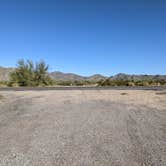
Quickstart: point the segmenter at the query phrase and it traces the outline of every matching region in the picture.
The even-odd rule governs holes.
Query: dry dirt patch
[[[80,166],[84,165],[93,166],[109,166],[163,166],[166,162],[166,134],[165,130],[166,124],[166,100],[164,95],[156,95],[154,91],[118,90],[76,90],[74,91],[67,90],[63,91],[44,91],[2,92],[6,100],[0,104],[0,166],[21,166],[25,165],[38,166]],[[127,95],[120,95],[123,93],[127,93]]]
[[[0,94],[0,100],[4,99],[4,96]]]

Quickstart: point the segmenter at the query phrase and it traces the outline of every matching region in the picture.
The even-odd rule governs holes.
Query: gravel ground
[[[6,91],[0,92],[0,166],[166,166],[166,93],[153,91],[135,90],[74,90],[64,90],[58,91],[55,90],[51,91]]]

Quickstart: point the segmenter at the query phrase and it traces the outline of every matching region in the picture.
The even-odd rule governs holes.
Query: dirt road
[[[166,166],[166,94],[161,92],[138,90],[77,90],[73,91],[69,90],[65,90],[55,91],[6,91],[0,92],[0,166]]]

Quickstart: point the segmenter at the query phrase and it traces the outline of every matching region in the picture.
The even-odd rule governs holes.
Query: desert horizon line
[[[49,67],[48,72],[51,73],[57,72],[58,73],[69,74],[73,74],[83,77],[90,77],[96,75],[100,75],[106,77],[110,77],[115,76],[120,74],[133,76],[135,75],[137,76],[142,75],[155,76],[153,75],[157,76],[157,75],[161,76],[165,76],[166,74],[166,73],[159,73],[141,72],[143,73],[139,72],[125,72],[121,71],[108,74],[106,74],[102,72],[97,72],[89,74],[85,74],[74,71],[68,71],[61,69],[57,69],[50,67],[50,66],[48,63]],[[5,65],[0,65],[0,68],[9,69],[14,69],[18,66],[17,65],[13,66],[15,65],[11,66],[13,65],[9,66]]]

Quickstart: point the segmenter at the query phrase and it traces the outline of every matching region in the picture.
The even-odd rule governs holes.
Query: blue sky
[[[50,71],[56,70],[64,72],[72,72],[83,75],[91,75],[95,73],[99,73],[110,76],[117,73],[150,74],[166,74],[166,0],[0,0],[0,66],[15,66],[17,60],[22,58],[37,61],[43,59],[50,65]]]

